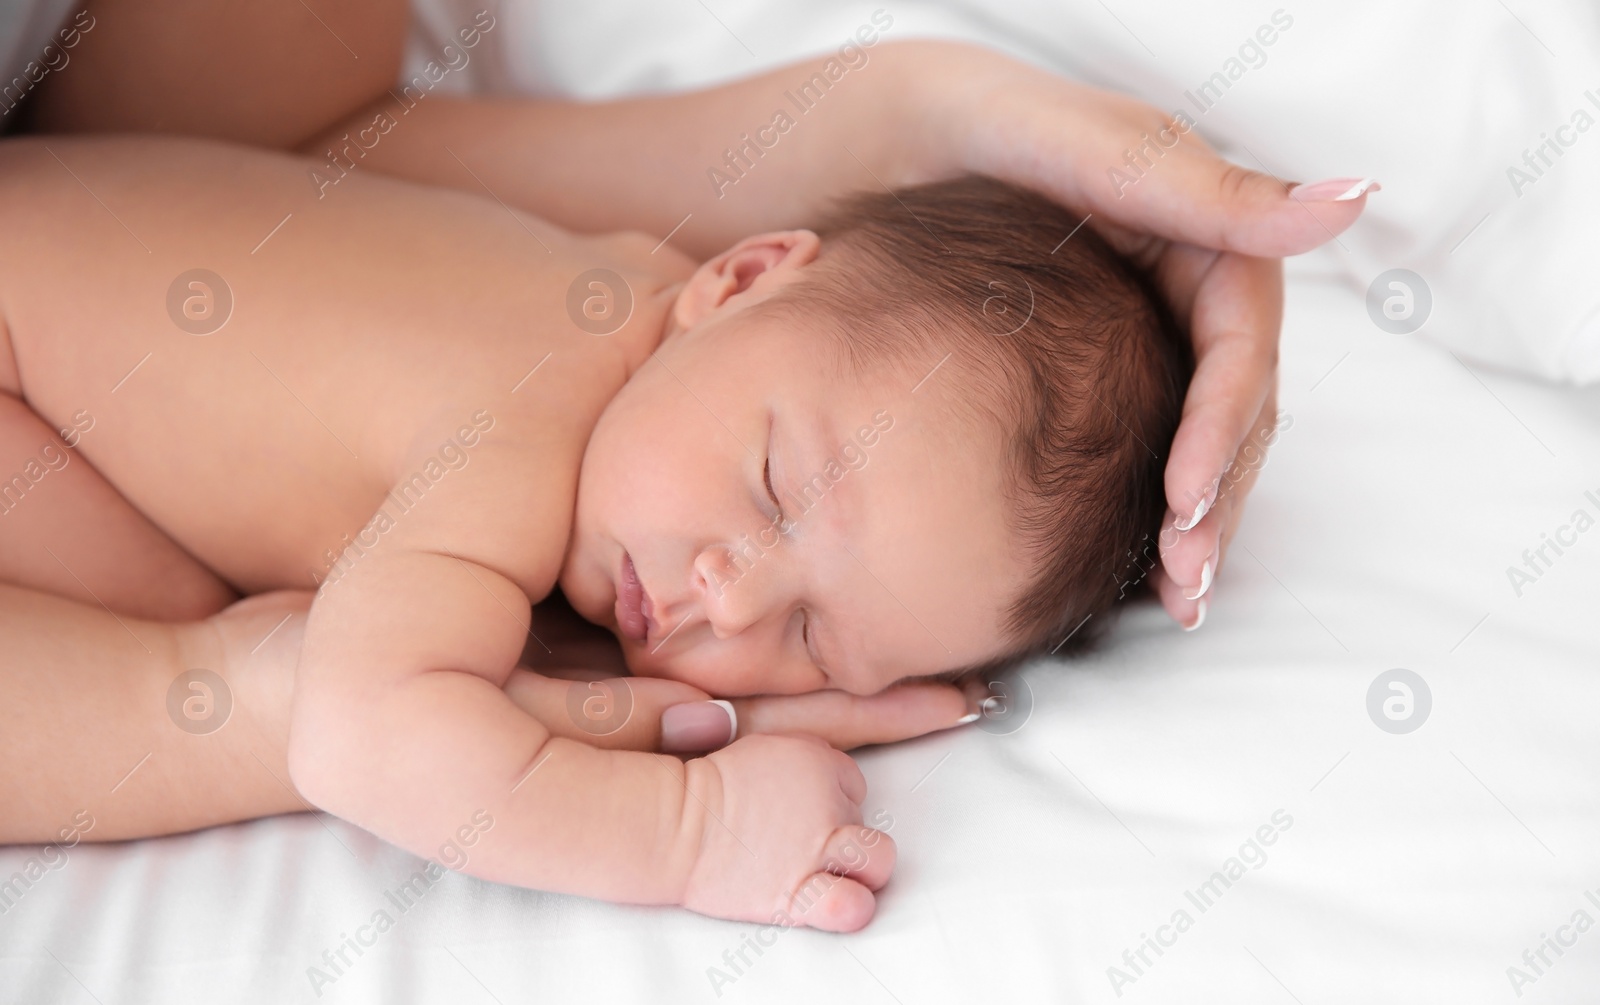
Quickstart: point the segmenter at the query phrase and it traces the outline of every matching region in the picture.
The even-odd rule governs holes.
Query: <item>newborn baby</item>
[[[752,238],[704,266],[681,295],[655,366],[641,368],[603,412],[585,452],[562,590],[581,614],[616,631],[633,673],[677,678],[717,694],[796,693],[828,687],[869,695],[905,679],[991,669],[1051,648],[1140,582],[1155,560],[1153,544],[1163,508],[1162,471],[1188,376],[1186,349],[1145,280],[1066,211],[1038,196],[989,179],[970,178],[851,199],[811,230]]]
[[[581,615],[616,632],[631,670],[729,696],[837,689],[866,696],[912,678],[946,678],[1058,647],[1144,579],[1163,506],[1162,469],[1190,368],[1186,348],[1145,279],[1064,209],[996,181],[968,178],[851,199],[813,229],[756,235],[699,266],[649,236],[575,236],[489,199],[357,175],[321,199],[298,159],[210,144],[102,139],[0,146],[4,415],[0,435],[13,454],[73,431],[72,449],[105,480],[62,482],[50,504],[23,494],[5,513],[9,533],[35,520],[42,536],[112,489],[150,524],[76,518],[73,549],[5,553],[4,579],[34,585],[61,575],[143,603],[158,566],[188,569],[166,609],[208,614],[234,595],[320,584],[301,642],[287,761],[306,800],[423,856],[472,831],[474,876],[627,902],[677,904],[723,918],[851,930],[865,924],[895,861],[892,841],[861,823],[865,783],[849,757],[806,737],[751,736],[692,761],[557,738],[506,692],[527,641],[530,606],[559,589]],[[97,750],[91,736],[79,754],[121,765],[126,751]]]

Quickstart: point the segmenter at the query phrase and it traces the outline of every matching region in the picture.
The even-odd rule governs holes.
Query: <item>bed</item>
[[[1099,649],[1071,662],[1041,659],[1011,681],[1004,712],[969,728],[858,754],[871,788],[867,813],[884,811],[901,864],[870,928],[847,937],[716,921],[676,910],[619,906],[489,884],[455,873],[417,883],[424,862],[326,814],[282,817],[157,840],[73,848],[0,910],[0,1002],[900,1002],[1004,1001],[1097,1003],[1596,1002],[1600,993],[1600,727],[1600,386],[1555,386],[1502,368],[1578,378],[1595,288],[1552,264],[1525,333],[1515,330],[1520,259],[1581,252],[1595,241],[1542,206],[1507,222],[1483,253],[1456,243],[1481,212],[1465,195],[1448,211],[1428,191],[1406,199],[1415,168],[1391,151],[1384,198],[1411,208],[1361,224],[1336,246],[1291,262],[1282,362],[1283,425],[1199,632],[1184,634],[1152,605],[1128,609]],[[600,4],[585,17],[505,4],[505,38],[541,37],[544,80],[516,80],[516,59],[485,60],[461,86],[589,95],[699,83],[752,68],[745,42],[770,63],[845,36],[871,9],[831,4],[783,19],[708,1],[647,15],[679,27],[673,65],[626,52],[584,77],[629,4]],[[1047,58],[1052,47],[1097,53],[1069,67],[1095,80],[1114,74],[1108,47],[1176,52],[1186,24],[1095,3],[1050,15],[1013,3],[978,13],[958,7],[895,10],[908,32],[966,33]],[[1261,86],[1211,134],[1295,177],[1313,176],[1322,156],[1297,130],[1250,130],[1286,98]],[[1432,279],[1436,312],[1415,334],[1384,331],[1369,310],[1367,288],[1381,267],[1410,267]],[[1246,35],[1270,12],[1229,8],[1204,38]],[[1124,84],[1159,99],[1158,70],[1130,56]],[[422,9],[413,54],[457,13],[442,4]],[[1592,40],[1524,19],[1579,62]],[[394,924],[357,952],[351,934],[381,910]],[[40,851],[0,848],[0,883]],[[1570,188],[1593,174],[1595,151],[1574,150]],[[1308,38],[1331,15],[1295,11]]]

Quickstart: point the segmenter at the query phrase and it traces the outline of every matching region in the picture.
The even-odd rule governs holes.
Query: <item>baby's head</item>
[[[616,631],[634,673],[680,679],[717,695],[804,692],[829,687],[869,695],[903,679],[991,669],[1056,646],[1139,584],[1151,565],[1164,504],[1163,469],[1191,368],[1189,350],[1148,281],[1070,213],[1036,194],[976,177],[851,198],[814,229],[754,236],[701,266],[679,294],[663,342],[604,411],[585,452],[563,590],[579,613]],[[644,619],[635,616],[636,583],[642,584]]]

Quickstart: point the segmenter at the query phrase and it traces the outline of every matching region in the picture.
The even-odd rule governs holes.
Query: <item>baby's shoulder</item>
[[[570,534],[584,440],[534,411],[506,405],[476,408],[464,413],[456,423],[430,422],[394,468],[384,500],[373,520],[378,537],[395,530],[411,547],[470,557],[514,580],[535,603],[549,594],[557,581]]]

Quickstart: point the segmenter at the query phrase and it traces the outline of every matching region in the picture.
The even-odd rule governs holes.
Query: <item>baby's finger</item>
[[[849,755],[837,750],[832,750],[840,789],[851,802],[859,807],[867,795],[867,784],[864,776],[856,762]]]
[[[799,923],[824,931],[843,933],[858,931],[869,923],[875,912],[875,896],[866,886],[848,877],[839,877],[826,872],[812,874],[796,892],[793,899],[790,914]]]
[[[1189,529],[1215,503],[1221,479],[1237,455],[1275,385],[1282,302],[1280,262],[1220,254],[1201,282],[1190,321],[1197,365],[1184,403],[1183,416],[1175,436],[1165,474],[1166,495],[1181,529]]]
[[[851,825],[837,828],[830,837],[824,852],[824,869],[831,873],[852,878],[874,891],[881,889],[889,880],[897,862],[897,849],[892,839],[886,833],[864,826]]]

